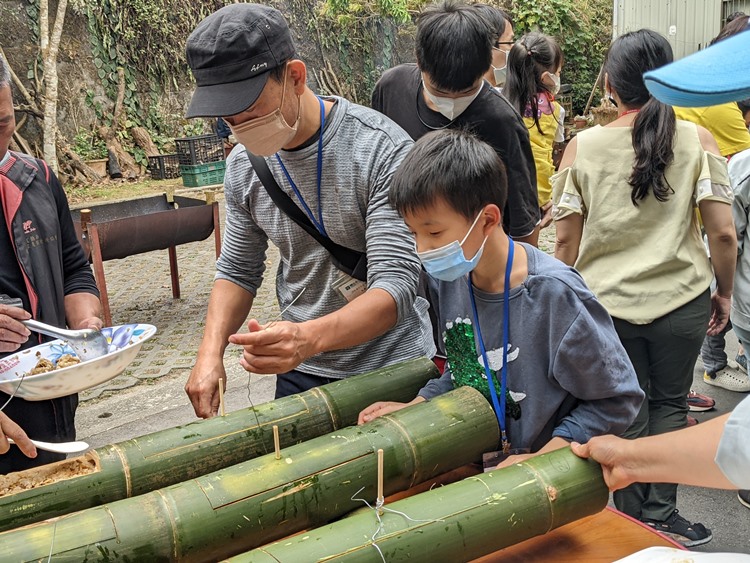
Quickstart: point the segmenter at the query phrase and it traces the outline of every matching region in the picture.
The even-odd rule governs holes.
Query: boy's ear
[[[483,216],[481,220],[483,233],[487,237],[495,227],[502,224],[502,213],[498,206],[494,204],[488,204],[483,211]]]

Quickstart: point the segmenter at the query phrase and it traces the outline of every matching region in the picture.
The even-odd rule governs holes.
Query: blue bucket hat
[[[644,80],[648,89],[655,98],[667,104],[682,107],[704,107],[717,105],[728,102],[750,99],[750,33],[749,29],[670,64],[644,74]]]

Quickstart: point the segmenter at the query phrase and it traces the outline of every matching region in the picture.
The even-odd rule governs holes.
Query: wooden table
[[[681,545],[671,540],[642,523],[627,516],[613,508],[608,507],[600,513],[571,523],[541,536],[536,537],[478,559],[473,563],[488,563],[501,562],[506,563],[544,561],[553,561],[557,563],[588,563],[597,562],[608,563],[649,547],[660,546],[683,549]]]

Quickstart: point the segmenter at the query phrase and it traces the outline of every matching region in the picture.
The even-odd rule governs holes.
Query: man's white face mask
[[[466,110],[481,92],[484,82],[480,83],[479,87],[474,93],[456,98],[452,98],[437,96],[431,93],[426,87],[423,77],[423,89],[427,97],[436,108],[438,112],[445,116],[448,120],[454,120]]]

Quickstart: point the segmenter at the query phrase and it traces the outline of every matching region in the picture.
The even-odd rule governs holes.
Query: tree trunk
[[[432,400],[384,416],[363,426],[346,428],[283,450],[281,460],[271,454],[153,492],[68,515],[54,521],[41,522],[0,534],[4,557],[10,561],[29,561],[63,556],[70,561],[82,561],[94,554],[106,554],[122,560],[143,561],[177,560],[183,562],[214,561],[327,522],[362,506],[353,497],[375,499],[377,486],[377,449],[384,450],[384,494],[391,494],[465,464],[481,459],[482,452],[495,448],[499,440],[498,422],[490,405],[477,390],[465,386]],[[512,495],[520,501],[527,488],[518,483],[520,489]],[[534,477],[523,471],[526,480]],[[561,502],[564,514],[566,499]],[[309,561],[307,556],[296,561]]]
[[[378,524],[372,511],[363,511],[326,526],[263,547],[229,559],[233,563],[295,563],[300,561],[379,562],[433,563],[437,561],[470,561],[523,541],[602,510],[608,502],[608,493],[599,464],[577,458],[568,447],[531,458],[519,464],[477,476],[386,505],[388,509],[408,515],[413,521],[386,510],[382,517],[383,527],[372,542]],[[552,554],[539,554],[553,560]]]
[[[133,158],[123,147],[119,141],[113,128],[102,126],[98,129],[99,136],[105,140],[108,149],[114,152],[125,176],[131,179],[138,176],[140,172],[140,167]]]
[[[56,149],[57,123],[58,82],[57,65],[57,58],[67,5],[67,0],[58,0],[56,16],[52,32],[49,31],[49,0],[40,0],[40,48],[43,62],[44,76],[44,102],[43,106],[44,120],[43,130],[44,140],[43,149],[44,159],[53,171],[58,172],[58,165]]]
[[[130,133],[136,144],[144,150],[147,156],[156,156],[160,154],[158,148],[153,142],[147,130],[142,127],[131,127]]]
[[[73,173],[78,172],[82,175],[85,180],[91,182],[100,182],[104,179],[97,172],[83,162],[79,156],[75,153],[72,150],[68,145],[58,147],[61,153],[68,159],[67,163]]]
[[[410,402],[427,381],[439,375],[433,362],[422,358],[328,384],[306,392],[226,415],[158,432],[117,444],[100,448],[81,457],[0,477],[0,531],[144,493],[205,474],[273,451],[272,425],[278,425],[283,448],[356,423],[359,412],[374,401]],[[75,475],[82,467],[86,471]]]

